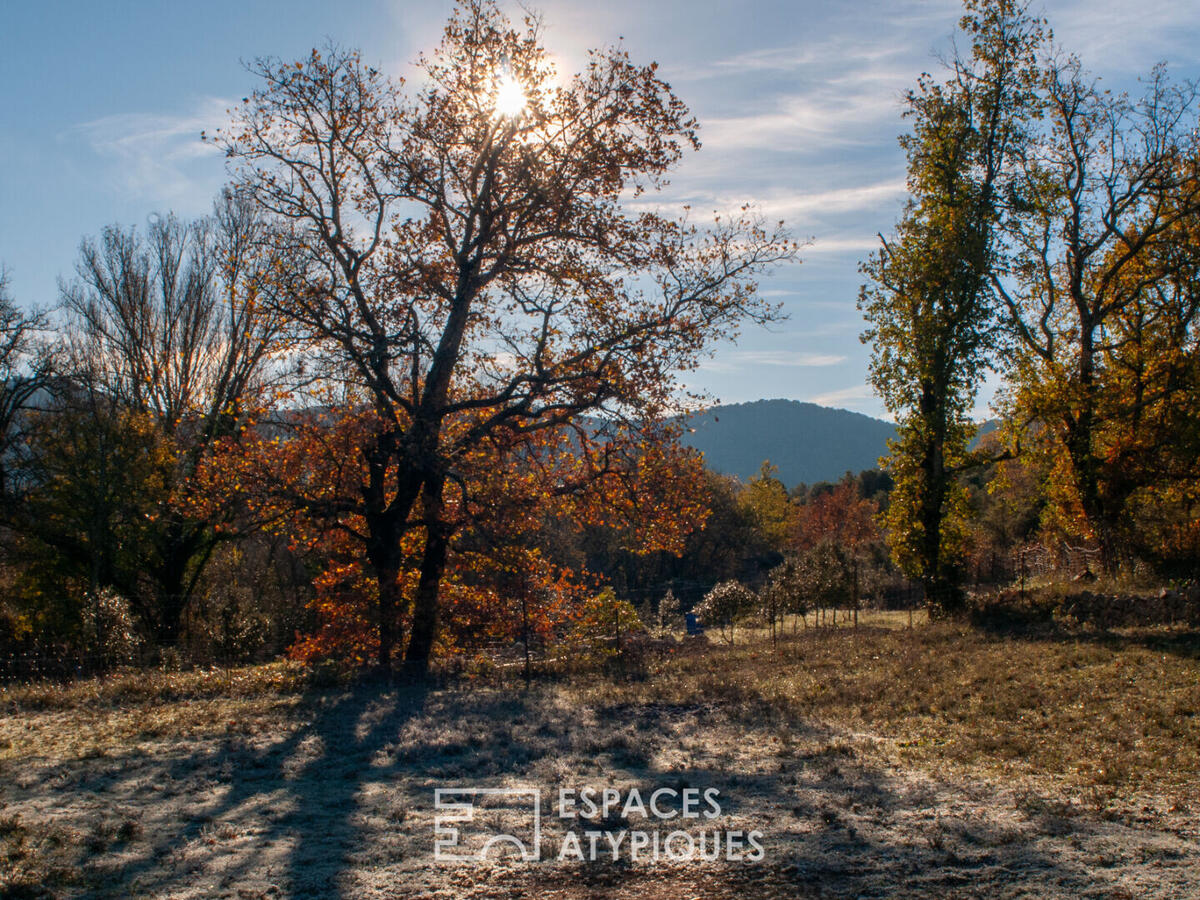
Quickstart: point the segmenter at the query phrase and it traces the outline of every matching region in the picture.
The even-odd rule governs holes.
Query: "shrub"
[[[718,584],[708,592],[695,609],[702,622],[720,627],[728,642],[733,643],[734,637],[734,629],[737,623],[754,614],[760,605],[758,595],[737,581],[726,581]]]
[[[109,588],[103,588],[86,594],[83,609],[83,634],[86,646],[90,648],[102,669],[136,662],[144,640],[136,630],[134,618],[127,600]]]

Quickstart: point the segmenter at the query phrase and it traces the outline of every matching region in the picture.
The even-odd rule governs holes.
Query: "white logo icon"
[[[439,788],[435,790],[434,857],[437,861],[464,862],[485,861],[494,847],[497,855],[516,849],[522,861],[538,861],[541,857],[540,791],[532,788]]]

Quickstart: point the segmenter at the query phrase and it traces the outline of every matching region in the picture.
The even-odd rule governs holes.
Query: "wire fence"
[[[68,648],[54,647],[0,652],[0,684],[6,684],[45,681],[58,681],[67,682],[128,669],[141,670],[160,668],[166,671],[196,667],[213,667],[228,668],[248,662],[262,662],[279,655],[258,653],[250,655],[240,654],[188,653],[185,648],[171,646],[132,655],[116,655],[109,653],[84,651]]]
[[[220,636],[206,641],[203,648],[188,643],[127,656],[57,647],[0,650],[0,683],[52,680],[66,681],[90,677],[124,667],[212,665],[226,666],[278,656],[279,641],[263,640],[257,651],[248,653],[230,638],[227,622]],[[999,585],[1023,586],[1038,579],[1074,577],[1099,570],[1099,551],[1094,547],[1032,543],[973,562],[966,587],[984,591]],[[599,655],[620,656],[638,641],[616,635],[599,634],[583,640],[561,635],[549,640],[533,638],[527,649],[519,638],[475,647],[470,653],[498,668],[510,669],[568,664],[572,659]],[[692,593],[699,595],[712,586],[709,582],[675,578],[656,584],[624,587],[620,598],[634,603],[648,626],[677,625],[682,632],[685,608],[692,604],[682,603],[680,595]],[[897,611],[918,609],[926,602],[921,584],[898,576],[876,585],[869,595],[862,596],[859,607]],[[669,595],[677,598],[669,609],[661,603]]]
[[[65,650],[53,651],[40,650],[0,654],[0,683],[52,680],[64,681],[87,677],[110,670],[114,665],[114,661],[106,655]]]

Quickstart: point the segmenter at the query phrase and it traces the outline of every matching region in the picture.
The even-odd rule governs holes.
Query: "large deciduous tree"
[[[1074,530],[1095,540],[1106,569],[1113,569],[1136,543],[1123,527],[1132,495],[1155,479],[1146,477],[1167,462],[1160,451],[1186,430],[1193,414],[1180,414],[1189,396],[1196,315],[1197,219],[1200,214],[1200,150],[1196,129],[1197,87],[1170,82],[1161,66],[1150,74],[1144,96],[1135,100],[1103,90],[1073,57],[1049,62],[1043,80],[1047,126],[1024,161],[1013,191],[1020,214],[1010,220],[1015,263],[994,273],[993,282],[1002,297],[1015,353],[1010,356],[1011,418],[1034,433],[1052,452],[1058,507],[1074,514]]]
[[[907,154],[910,200],[893,239],[882,239],[882,247],[862,268],[872,283],[863,289],[859,305],[869,323],[862,340],[872,343],[871,380],[900,426],[886,465],[896,482],[887,514],[889,537],[898,565],[922,583],[932,613],[952,612],[962,604],[959,575],[966,498],[959,477],[974,430],[969,417],[996,334],[996,310],[989,282],[1000,248],[997,233],[1006,175],[1026,140],[1028,119],[1035,110],[1037,52],[1042,40],[1042,25],[1013,0],[991,3],[968,0],[961,27],[971,40],[971,56],[954,58],[945,82],[924,74],[906,100],[913,129],[900,141]]]
[[[686,538],[706,521],[700,455],[652,432],[642,431],[604,437],[602,425],[580,430],[540,429],[510,444],[497,440],[484,443],[459,460],[439,521],[448,542],[446,566],[439,586],[440,626],[436,646],[440,653],[473,646],[486,639],[514,638],[514,625],[529,626],[543,638],[553,623],[564,624],[586,579],[583,559],[561,559],[544,539],[555,522],[621,532],[622,546],[635,555],[680,553]],[[293,649],[301,658],[335,657],[347,662],[376,656],[379,640],[378,582],[361,550],[370,536],[357,506],[369,464],[360,451],[379,425],[372,409],[344,400],[311,409],[278,412],[269,424],[228,444],[228,452],[215,454],[202,473],[200,494],[219,508],[231,495],[243,498],[257,518],[285,531],[318,567],[313,605],[317,628]],[[393,622],[399,633],[411,628],[414,596],[420,583],[425,529],[419,525],[402,534],[398,592],[402,599]],[[470,427],[473,420],[469,416],[447,423],[448,432]],[[520,600],[520,615],[513,615],[513,599]]]
[[[233,510],[210,508],[201,516],[192,500],[197,470],[219,440],[241,432],[267,384],[267,364],[278,322],[261,301],[267,264],[261,254],[262,218],[246,198],[227,191],[217,201],[213,215],[187,224],[171,216],[154,219],[145,232],[113,226],[81,245],[76,279],[63,285],[64,335],[57,353],[55,387],[38,418],[27,469],[34,486],[17,524],[27,534],[52,547],[78,570],[91,589],[113,587],[128,597],[160,644],[175,643],[190,598]]]
[[[454,11],[439,49],[419,61],[421,84],[409,92],[347,51],[331,47],[295,64],[268,60],[254,66],[264,85],[241,106],[231,129],[219,136],[241,185],[286,226],[277,232],[292,266],[278,273],[279,307],[293,325],[295,344],[314,359],[326,381],[340,379],[371,420],[357,449],[362,473],[356,492],[310,504],[312,513],[355,517],[377,587],[380,631],[378,663],[388,666],[399,640],[405,534],[420,532],[421,556],[405,656],[414,674],[425,671],[438,626],[439,591],[454,525],[452,511],[470,507],[471,471],[481,453],[535,454],[539,433],[571,430],[595,476],[621,463],[592,425],[620,440],[618,425],[653,420],[669,407],[675,388],[673,373],[692,367],[715,339],[731,335],[742,322],[768,320],[775,311],[754,294],[753,276],[796,252],[787,235],[743,216],[705,230],[652,211],[631,211],[626,200],[658,186],[686,148],[697,146],[696,123],[653,66],[635,66],[620,49],[593,53],[583,73],[560,78],[542,48],[536,20],[515,28],[490,2],[467,0]]]

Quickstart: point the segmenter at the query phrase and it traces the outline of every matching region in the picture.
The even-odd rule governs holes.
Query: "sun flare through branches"
[[[524,86],[510,71],[503,71],[497,80],[494,102],[495,113],[498,117],[509,118],[516,118],[524,111],[527,105],[527,98]]]

